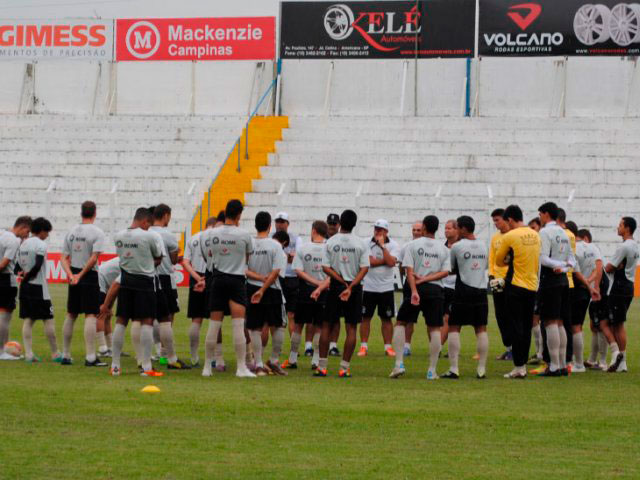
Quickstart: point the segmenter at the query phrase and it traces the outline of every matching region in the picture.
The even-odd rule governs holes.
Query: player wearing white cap
[[[366,356],[368,352],[368,342],[371,325],[371,320],[376,311],[381,320],[381,328],[384,345],[384,351],[387,356],[396,356],[391,344],[393,333],[392,319],[395,315],[394,288],[394,270],[399,254],[400,248],[396,241],[388,237],[389,223],[384,219],[379,219],[375,222],[373,235],[368,244],[369,252],[370,267],[363,281],[363,318],[360,327],[361,346],[357,356]]]
[[[99,295],[100,291],[98,277],[98,256],[104,251],[105,233],[94,224],[96,217],[96,204],[91,201],[85,201],[81,207],[81,223],[72,228],[64,239],[61,263],[69,282],[67,313],[63,327],[63,354],[62,365],[71,365],[71,346],[74,324],[80,313],[85,315],[84,331],[85,349],[86,353],[85,366],[92,367],[107,367],[96,355],[96,343],[97,317],[100,308]]]
[[[16,307],[16,299],[18,291],[15,270],[17,257],[21,241],[28,238],[32,221],[31,217],[26,216],[22,216],[17,218],[12,229],[5,231],[0,231],[0,360],[18,360],[19,358],[4,351],[4,346],[7,342],[9,337],[9,331],[12,314]]]

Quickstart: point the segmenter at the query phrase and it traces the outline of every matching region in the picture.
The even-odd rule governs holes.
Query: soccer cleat
[[[594,363],[587,360],[585,360],[583,365],[588,369],[601,369],[601,368],[597,362]]]
[[[4,352],[0,354],[0,360],[5,360],[10,361],[15,360],[19,360],[20,358],[19,356],[15,356],[10,354],[6,352]]]
[[[512,352],[510,351],[505,351],[505,352],[497,357],[496,356],[496,360],[506,361],[510,361],[513,359]]]
[[[539,375],[543,373],[548,369],[548,365],[544,362],[542,362],[538,368],[533,369],[529,370],[529,374],[535,375]]]
[[[332,356],[340,356],[340,350],[336,347],[334,347],[329,350],[329,355]]]
[[[403,354],[405,356],[411,356],[411,348],[409,347],[404,347]]]
[[[164,376],[164,373],[156,371],[152,369],[151,370],[147,370],[143,371],[140,375],[146,377],[160,377]]]
[[[226,370],[226,365],[224,364],[217,364],[215,367],[215,371],[220,372],[225,372]]]
[[[243,368],[238,368],[236,372],[236,377],[243,378],[256,378],[256,374],[255,374],[250,371],[245,367]]]
[[[553,371],[549,368],[548,368],[543,372],[537,375],[543,377],[559,377],[563,375],[563,374],[560,369],[554,370]]]
[[[269,375],[269,371],[266,368],[262,367],[257,367],[254,372],[258,377],[267,376]]]
[[[118,367],[112,367],[109,372],[111,376],[120,376],[121,372],[121,369]]]
[[[459,375],[457,373],[450,371],[447,372],[441,376],[441,378],[450,379],[459,379]]]
[[[385,349],[385,355],[391,357],[395,357],[396,355],[395,350],[394,352],[393,348],[389,347],[390,348]]]
[[[102,357],[112,358],[112,352],[111,350],[107,348],[108,349],[100,350],[98,351],[98,355]]]
[[[57,354],[54,356],[52,356],[52,361],[56,363],[62,363],[63,357],[61,354]]]
[[[158,363],[161,365],[168,365],[169,362],[168,361],[167,357],[159,357]]]
[[[313,348],[307,348],[304,353],[305,357],[312,357],[314,353],[314,352]]]
[[[286,360],[281,364],[281,368],[286,369],[297,369],[297,363],[291,363],[287,360]]]
[[[340,368],[339,372],[338,373],[338,377],[343,378],[351,378],[352,376],[350,370],[351,369],[346,369]]]
[[[314,371],[313,376],[316,377],[327,377],[328,373],[328,370],[326,369],[322,369],[318,368]]]
[[[395,379],[400,377],[404,375],[406,372],[403,364],[399,367],[395,367],[392,371],[389,376],[389,378]]]
[[[482,380],[487,379],[486,374],[483,374],[477,373],[476,378]]]
[[[626,360],[623,360],[623,361],[618,368],[617,372],[621,373],[625,373],[628,371],[627,367]]]
[[[368,348],[364,346],[361,346],[357,354],[357,356],[362,357],[364,357],[368,355]]]
[[[152,355],[151,357],[151,361],[155,362],[159,360],[161,358],[157,355]]]
[[[84,362],[85,367],[104,367],[108,366],[106,362],[102,362],[97,356],[95,360],[91,362],[85,359],[85,364]]]
[[[25,358],[25,362],[31,364],[35,363],[39,363],[42,361],[41,358],[34,354],[32,357],[27,357]]]
[[[195,359],[191,359],[191,367],[194,368],[198,367],[200,363],[200,361],[199,359],[193,360]]]
[[[311,366],[311,370],[315,371],[316,370],[318,369],[318,365],[314,363],[312,363]]]
[[[62,358],[62,360],[60,362],[61,365],[72,365],[72,361],[71,358]]]
[[[274,374],[283,376],[287,376],[289,374],[277,363],[273,362],[270,360],[266,362],[266,367],[274,373]]]
[[[477,353],[472,356],[472,360],[477,361],[480,359],[480,355]]]
[[[536,355],[533,355],[528,361],[528,365],[540,365],[540,364],[542,361],[543,360]]]
[[[560,371],[562,376],[569,376],[571,372],[571,367],[569,366],[570,367],[561,368]]]
[[[439,379],[439,376],[434,372],[430,370],[427,372],[426,379],[429,380],[435,380]]]
[[[584,365],[573,365],[571,372],[572,373],[585,373],[586,371],[586,369]]]
[[[177,359],[176,362],[168,363],[167,365],[168,369],[187,370],[188,370],[192,368],[186,364],[186,363],[179,359]]]
[[[210,367],[208,369],[206,365],[202,370],[202,374],[200,374],[204,377],[211,377],[212,375],[212,371]]]
[[[503,377],[507,379],[525,379],[527,374],[524,372],[515,369],[510,372],[504,375]]]
[[[618,369],[624,358],[624,355],[621,353],[619,351],[615,358],[609,366],[608,365],[607,371],[611,373],[614,373],[618,371]]]

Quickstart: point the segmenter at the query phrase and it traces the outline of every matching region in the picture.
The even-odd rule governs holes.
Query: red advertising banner
[[[62,253],[48,253],[47,260],[47,279],[49,283],[67,283],[67,276],[62,266],[61,259]],[[174,266],[176,278],[176,282],[178,286],[189,286],[189,276],[180,263]],[[98,264],[107,261],[116,256],[115,254],[100,254]]]
[[[184,61],[201,60],[270,60],[275,58],[275,17],[240,17],[232,18],[137,19],[117,19],[116,24],[116,61],[127,61],[180,60]]]

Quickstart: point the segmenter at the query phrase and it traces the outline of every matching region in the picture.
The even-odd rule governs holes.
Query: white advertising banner
[[[34,61],[55,60],[82,60],[109,61],[113,60],[113,20],[89,19],[0,19],[0,60]]]

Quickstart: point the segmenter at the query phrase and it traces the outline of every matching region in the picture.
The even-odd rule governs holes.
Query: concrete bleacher
[[[169,204],[173,210],[171,229],[177,233],[184,231],[190,223],[196,201],[200,200],[211,179],[226,157],[246,119],[241,117],[153,116],[0,115],[0,162],[3,166],[3,174],[0,178],[0,227],[9,227],[17,215],[49,216],[54,228],[49,243],[51,251],[59,251],[66,231],[79,220],[79,204],[88,198],[99,204],[97,224],[109,235],[129,224],[135,207],[163,202]],[[108,251],[114,250],[109,240]]]
[[[247,195],[246,226],[251,227],[250,220],[258,209],[287,210],[292,220],[292,230],[307,235],[313,219],[324,219],[329,212],[339,213],[346,207],[355,208],[360,217],[357,234],[369,236],[374,221],[381,217],[391,221],[391,235],[404,242],[409,239],[411,223],[429,213],[435,213],[443,220],[467,213],[476,219],[478,236],[486,239],[493,230],[489,216],[493,208],[517,202],[523,209],[527,221],[537,214],[537,208],[543,201],[552,200],[567,209],[569,217],[581,227],[590,228],[604,254],[611,255],[617,242],[616,227],[621,215],[639,216],[640,210],[640,171],[637,166],[640,159],[640,121],[636,119],[503,118],[293,117],[268,165],[261,169],[261,179],[253,181],[253,192]]]

